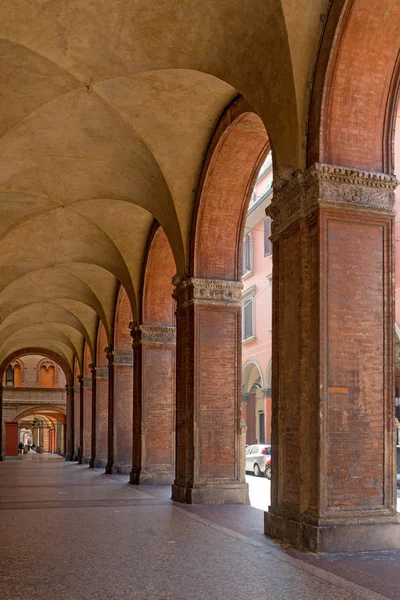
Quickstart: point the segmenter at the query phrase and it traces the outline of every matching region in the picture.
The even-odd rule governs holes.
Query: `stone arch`
[[[242,379],[243,391],[249,392],[252,387],[259,379],[259,383],[261,386],[261,388],[264,388],[264,381],[261,368],[257,360],[252,358],[247,360],[242,369]]]
[[[400,58],[398,43],[398,33],[400,25],[400,7],[398,3],[387,4],[378,0],[336,0],[331,5],[322,39],[313,87],[308,136],[308,166],[318,161],[343,166],[350,166],[371,171],[393,173],[393,127],[399,92]],[[374,78],[371,85],[371,72]]]
[[[134,411],[131,483],[156,483],[161,484],[172,483],[174,477],[175,449],[175,303],[172,297],[173,288],[172,281],[176,268],[174,257],[167,236],[158,223],[154,223],[148,242],[142,276],[140,303],[140,321],[135,323],[132,331],[134,354]],[[154,420],[151,414],[158,414],[158,419]]]
[[[266,417],[264,394],[264,384],[262,371],[258,362],[254,359],[249,359],[244,365],[242,371],[242,383],[243,387],[242,400],[242,417],[246,424],[246,443],[250,445],[257,443],[266,443],[266,432],[265,415]]]

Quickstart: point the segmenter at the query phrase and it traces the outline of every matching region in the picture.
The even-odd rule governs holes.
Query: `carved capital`
[[[177,301],[178,309],[187,306],[195,302],[202,303],[213,303],[234,304],[241,305],[243,282],[198,278],[186,278],[179,282],[173,294],[174,299]]]
[[[172,326],[154,325],[142,325],[137,322],[130,323],[131,334],[133,341],[133,347],[141,343],[151,343],[174,344],[176,340],[176,328]]]
[[[92,387],[92,377],[84,377],[83,380],[83,387],[89,389],[93,388]]]
[[[398,183],[395,177],[381,173],[376,173],[350,168],[320,163],[316,163],[304,171],[296,171],[290,181],[279,190],[274,189],[274,196],[270,206],[266,210],[267,215],[273,219],[272,228],[273,237],[299,219],[305,217],[314,211],[320,206],[328,206],[343,205],[349,208],[358,208],[381,211],[392,215],[395,197],[394,192]]]
[[[133,363],[133,353],[132,349],[127,349],[129,350],[114,350],[114,365],[132,365]]]
[[[104,379],[108,378],[108,370],[109,372],[108,366],[98,366],[95,368],[96,378],[97,379]]]

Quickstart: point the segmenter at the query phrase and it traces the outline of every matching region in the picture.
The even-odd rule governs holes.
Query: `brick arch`
[[[60,356],[54,352],[49,350],[37,347],[29,347],[17,351],[6,357],[0,365],[0,380],[2,379],[7,365],[22,356],[30,354],[36,355],[41,355],[48,359],[52,360],[59,365],[64,372],[68,386],[73,384],[73,375],[72,370],[69,364]]]
[[[107,365],[107,360],[106,355],[104,351],[108,346],[108,342],[107,333],[103,323],[100,319],[99,321],[96,339],[96,366],[101,367]]]
[[[400,4],[395,2],[391,7],[385,0],[335,0],[331,5],[320,49],[313,89],[308,134],[308,165],[319,162],[389,173],[393,174],[393,133],[399,86],[400,67],[398,37],[400,26]]]
[[[207,152],[200,179],[192,227],[193,232],[190,253],[190,275],[195,277],[237,281],[241,279],[241,243],[244,223],[250,198],[258,172],[270,148],[267,132],[260,118],[242,97],[238,97],[223,113],[215,130]]]
[[[176,268],[173,254],[166,235],[161,227],[155,222],[149,236],[142,273],[139,316],[140,320],[136,323],[132,332],[134,353],[133,427],[131,483],[163,484],[172,483],[174,476],[175,450],[175,365],[176,361],[175,330],[175,303],[172,297],[173,290],[172,281]]]
[[[141,306],[142,323],[149,325],[153,324],[171,326],[175,325],[175,304],[172,297],[173,289],[172,280],[175,273],[175,262],[168,239],[162,228],[155,225],[149,239],[147,253],[143,275]]]
[[[92,382],[95,387],[95,392],[94,411],[92,416],[94,423],[92,430],[92,453],[90,466],[102,468],[106,467],[108,459],[109,435],[109,420],[110,397],[108,358],[108,350],[112,350],[109,345],[107,333],[103,322],[99,320],[96,339],[96,357],[95,380]]]
[[[82,462],[89,463],[92,455],[92,428],[93,400],[92,391],[93,377],[91,367],[94,361],[89,344],[85,340],[83,351],[83,421],[82,425],[83,433],[83,441]]]
[[[13,421],[18,421],[23,418],[35,414],[44,414],[53,418],[58,418],[58,416],[63,417],[63,419],[58,419],[65,424],[66,413],[66,409],[62,407],[53,405],[34,405],[21,411],[14,416]],[[50,411],[55,411],[48,415],[46,414]]]
[[[129,325],[133,318],[130,301],[127,293],[124,287],[120,285],[118,292],[115,311],[114,328],[114,349],[123,350],[131,350],[132,344],[130,333]]]
[[[110,372],[109,388],[108,459],[106,469],[106,473],[129,473],[131,468],[133,407],[133,358],[132,341],[130,333],[130,325],[133,318],[130,300],[126,290],[120,283],[116,296],[113,327],[114,337],[112,357],[112,366]]]

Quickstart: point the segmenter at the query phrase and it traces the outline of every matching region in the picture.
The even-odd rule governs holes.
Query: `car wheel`
[[[261,472],[259,467],[257,463],[255,463],[253,469],[254,474],[257,478],[259,476]]]
[[[265,472],[264,473],[266,478],[270,480],[271,478],[271,466],[267,465],[265,469]]]

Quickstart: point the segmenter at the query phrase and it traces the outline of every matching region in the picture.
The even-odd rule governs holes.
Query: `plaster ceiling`
[[[137,314],[136,300],[146,243],[154,218],[161,224],[170,242],[178,272],[185,271],[194,198],[199,174],[210,137],[221,113],[238,93],[244,95],[264,121],[280,164],[298,167],[304,164],[304,137],[311,80],[321,29],[320,13],[325,11],[329,0],[251,0],[204,0],[200,3],[193,0],[15,0],[0,4],[0,361],[24,347],[40,347],[57,353],[73,367],[75,356],[81,366],[85,340],[94,356],[97,323],[100,318],[111,343],[116,290],[120,281],[128,293],[134,318]]]

